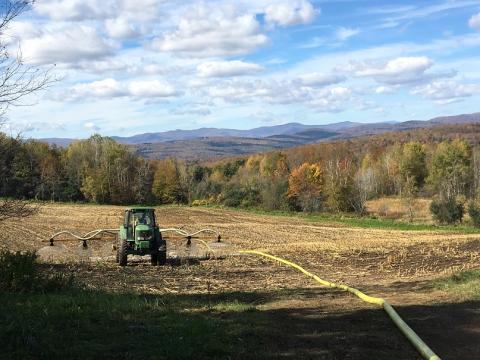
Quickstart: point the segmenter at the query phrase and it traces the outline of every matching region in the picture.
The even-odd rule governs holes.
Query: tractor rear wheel
[[[158,264],[158,256],[159,254],[158,249],[153,249],[151,253],[151,265],[153,266],[157,266]]]
[[[159,251],[158,256],[158,265],[165,265],[166,263],[167,258],[166,253],[166,251]]]
[[[127,264],[127,249],[128,245],[126,239],[120,239],[119,244],[117,251],[118,262],[120,266],[126,266]]]

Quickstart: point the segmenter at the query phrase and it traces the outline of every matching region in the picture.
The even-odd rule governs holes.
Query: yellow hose
[[[391,319],[395,324],[422,356],[424,359],[431,360],[441,360],[423,341],[403,320],[389,303],[385,300],[381,298],[372,297],[365,294],[359,290],[342,284],[338,284],[324,280],[306,270],[300,266],[292,262],[269,254],[254,250],[244,250],[239,252],[241,253],[255,255],[271,259],[292,267],[326,287],[342,289],[355,295],[365,302],[375,304],[382,306]]]
[[[198,241],[203,244],[214,257],[215,257],[215,252],[204,240],[200,239],[193,239],[197,241]]]

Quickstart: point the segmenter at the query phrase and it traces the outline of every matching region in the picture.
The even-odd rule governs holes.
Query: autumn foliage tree
[[[427,175],[427,168],[425,146],[418,142],[409,142],[403,146],[399,161],[399,173],[402,179],[402,183],[403,191],[410,194],[415,193],[423,186]]]
[[[287,155],[283,152],[274,152],[264,156],[259,165],[260,176],[258,184],[259,186],[259,191],[263,207],[268,210],[284,210],[288,209],[288,204],[286,196],[288,189],[288,180],[290,172]]]
[[[323,204],[324,181],[323,172],[320,164],[303,163],[300,167],[293,169],[288,179],[288,191],[287,195],[294,205],[296,207],[306,212],[317,211],[321,209]]]
[[[140,160],[133,155],[125,145],[120,144],[109,138],[95,135],[88,139],[75,142],[70,145],[65,154],[66,174],[69,183],[74,183],[80,190],[81,194],[87,200],[100,203],[112,203],[121,204],[132,203],[136,201],[135,184],[142,180],[137,172],[138,164]]]
[[[468,196],[472,189],[473,181],[472,154],[471,146],[464,140],[457,139],[452,142],[443,142],[438,145],[434,152],[431,166],[429,180],[432,185],[441,198],[448,199],[454,199],[461,195]]]
[[[327,162],[326,171],[326,187],[325,191],[327,196],[327,205],[332,211],[343,212],[356,211],[359,206],[359,200],[355,180],[356,166],[351,158],[346,157],[339,159],[333,159]]]
[[[186,199],[186,195],[181,182],[181,176],[178,162],[174,159],[165,159],[157,162],[153,180],[152,192],[159,203],[163,204],[178,203],[183,203]]]

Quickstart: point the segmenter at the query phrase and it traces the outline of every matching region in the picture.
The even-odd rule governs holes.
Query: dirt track
[[[328,280],[347,283],[357,287],[372,295],[387,298],[426,341],[446,359],[480,359],[479,344],[473,340],[480,330],[479,303],[463,303],[461,299],[432,288],[430,280],[463,269],[480,267],[480,236],[425,232],[408,232],[351,228],[307,222],[297,218],[255,215],[236,211],[173,207],[158,209],[157,216],[162,227],[184,227],[188,230],[210,227],[219,230],[233,253],[240,249],[260,249],[295,261],[311,271]],[[402,359],[415,359],[417,355],[378,309],[342,292],[324,289],[292,270],[255,257],[235,256],[223,260],[195,262],[156,268],[149,267],[147,260],[135,259],[127,269],[119,269],[113,261],[110,243],[100,242],[89,250],[88,256],[103,256],[96,261],[75,265],[75,272],[80,279],[91,287],[122,291],[134,289],[148,293],[190,294],[255,293],[256,297],[252,301],[285,326],[291,325],[299,333],[279,345],[279,356],[287,356],[293,347],[298,349],[293,355],[330,359],[373,359],[376,348],[385,356]],[[37,216],[18,222],[10,221],[3,224],[1,243],[12,249],[39,249],[48,244],[41,242],[58,230],[68,230],[84,233],[97,228],[115,228],[121,223],[123,208],[111,206],[95,206],[49,205],[42,208]],[[170,251],[175,243],[183,248],[183,239],[170,239]],[[71,249],[78,249],[78,242],[67,246]],[[332,349],[321,356],[321,348]],[[342,344],[351,350],[342,353]],[[450,330],[446,333],[441,325],[449,326]]]

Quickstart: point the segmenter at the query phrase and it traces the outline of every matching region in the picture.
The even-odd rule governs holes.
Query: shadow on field
[[[171,266],[175,267],[187,265],[191,266],[194,265],[200,265],[201,261],[205,261],[209,259],[205,258],[197,258],[191,257],[193,258],[168,258],[166,264],[167,266]],[[141,267],[145,266],[145,259],[138,259],[134,260],[129,260],[127,267]]]
[[[428,344],[432,347],[443,360],[454,359],[480,359],[480,344],[479,340],[480,330],[480,301],[469,301],[461,303],[443,304],[431,306],[420,306],[396,307],[397,311],[420,336]]]
[[[321,301],[322,297],[338,297],[340,305],[344,299],[335,291],[327,289],[294,289],[275,292],[239,292],[205,295],[149,295],[122,293],[111,293],[95,290],[72,289],[46,294],[0,294],[0,340],[2,347],[0,358],[17,359],[91,359],[100,357],[108,359],[250,359],[259,358],[316,359],[420,359],[416,352],[390,321],[382,309],[348,310],[348,305],[340,311]],[[398,312],[443,359],[480,359],[480,346],[478,339],[480,328],[480,302],[467,302],[456,304],[397,307]],[[319,299],[319,306],[314,308],[298,306],[299,302],[309,298]],[[278,301],[285,301],[285,308],[269,309],[269,304]],[[297,305],[288,306],[289,302],[296,299]]]
[[[278,354],[290,358],[351,359],[422,359],[390,320],[382,309],[372,309],[325,314],[323,309],[313,309],[284,309],[271,313],[279,326],[290,330],[292,336],[283,338],[278,345]],[[480,301],[430,306],[416,306],[396,307],[399,314],[443,360],[454,359],[480,359],[480,344],[478,340],[480,329]]]

